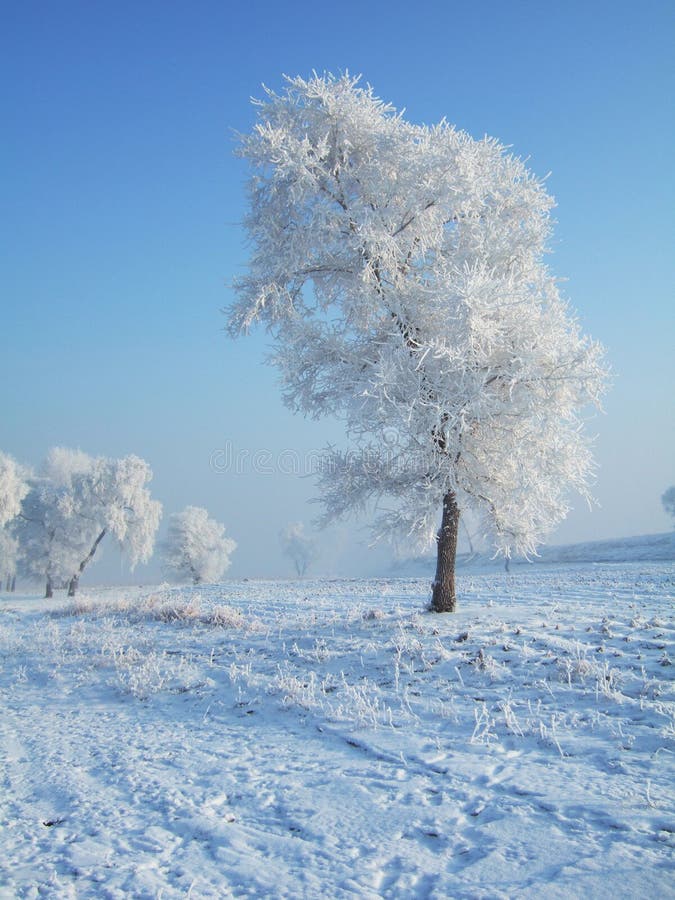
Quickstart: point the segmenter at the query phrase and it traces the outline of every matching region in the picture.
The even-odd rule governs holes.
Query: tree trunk
[[[75,597],[79,583],[79,578],[84,569],[94,556],[99,544],[107,532],[105,527],[98,536],[84,560],[80,563],[78,571],[70,580],[68,588],[68,597]]]
[[[455,575],[455,565],[460,514],[454,493],[450,491],[444,496],[442,521],[437,540],[437,564],[436,573],[432,588],[431,612],[454,612],[456,608]]]
[[[11,583],[11,587],[10,589],[12,593],[15,592],[16,588],[16,576],[15,574],[12,578]]]
[[[46,588],[45,595],[45,599],[49,599],[53,598],[53,584],[52,580],[51,575],[47,575]]]

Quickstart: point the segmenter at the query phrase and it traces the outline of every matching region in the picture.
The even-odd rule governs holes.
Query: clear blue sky
[[[206,506],[240,543],[231,574],[272,574],[286,571],[275,535],[286,521],[313,518],[311,481],[286,476],[217,474],[210,465],[212,453],[230,442],[235,450],[304,450],[340,441],[341,427],[333,422],[304,422],[281,407],[273,370],[264,366],[264,335],[232,342],[221,332],[229,282],[247,260],[242,227],[245,166],[232,155],[235,131],[248,131],[254,119],[248,98],[260,95],[261,82],[279,89],[282,73],[307,75],[314,69],[358,73],[413,121],[431,123],[444,117],[475,136],[494,135],[528,160],[559,201],[551,267],[567,279],[567,293],[585,328],[605,344],[617,377],[603,416],[596,419],[599,509],[590,515],[580,502],[555,537],[560,542],[667,530],[659,497],[675,479],[673,327],[674,86],[675,7],[672,2],[447,2],[318,4],[306,2],[31,2],[1,2],[0,287],[2,302],[0,448],[34,465],[54,443],[114,456],[134,452],[148,459],[155,472],[154,490],[168,514],[190,503]],[[368,566],[345,529],[325,540],[324,569],[344,573]]]

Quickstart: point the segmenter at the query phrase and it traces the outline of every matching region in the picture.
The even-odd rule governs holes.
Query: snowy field
[[[118,589],[86,593],[74,604],[0,595],[1,714],[0,896],[27,898],[380,898],[663,898],[675,896],[675,726],[673,589],[675,564],[635,563],[626,565],[542,566],[513,573],[465,575],[459,581],[461,611],[452,617],[424,613],[429,584],[421,579],[231,583],[203,589]]]

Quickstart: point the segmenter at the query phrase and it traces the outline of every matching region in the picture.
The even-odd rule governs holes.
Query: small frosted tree
[[[93,457],[81,452],[64,448],[54,448],[47,457],[41,475],[31,480],[31,489],[23,504],[18,531],[21,553],[27,574],[46,579],[46,597],[52,596],[55,585],[66,583],[69,596],[75,596],[82,573],[94,558],[99,546],[107,534],[111,534],[128,557],[132,567],[151,558],[161,514],[161,504],[152,498],[147,486],[153,474],[145,461],[133,455],[120,459]]]
[[[22,467],[10,456],[0,451],[0,528],[7,524],[19,514],[21,507],[21,502],[28,493],[29,487],[26,481],[26,474]]]
[[[207,510],[199,507],[188,506],[182,512],[171,514],[169,521],[168,535],[162,547],[163,567],[168,577],[178,582],[207,583],[217,582],[230,566],[230,557],[237,545],[235,541],[225,536],[225,526],[209,517]]]
[[[8,529],[8,527],[0,528],[0,590],[2,587],[2,583],[4,578],[6,591],[13,591],[15,588],[18,553],[18,541]]]
[[[29,473],[10,456],[0,451],[0,588],[4,579],[7,591],[14,590],[15,586],[18,554],[18,542],[13,533],[13,525],[21,510],[21,505],[29,491],[29,485],[27,479]]]
[[[236,282],[229,323],[233,335],[262,320],[271,333],[287,406],[311,416],[341,415],[353,446],[346,453],[332,453],[319,477],[326,522],[374,503],[381,512],[374,525],[378,534],[403,533],[409,542],[437,543],[437,565],[431,604],[435,611],[455,610],[454,569],[460,512],[473,511],[501,554],[531,553],[567,512],[567,491],[575,489],[587,497],[593,459],[581,429],[580,412],[589,404],[598,404],[607,379],[601,347],[581,334],[543,260],[553,202],[537,179],[494,139],[475,140],[445,122],[433,127],[412,125],[350,77],[289,78],[286,90],[257,102],[258,121],[252,133],[241,140],[241,154],[253,165],[246,225],[253,247],[248,274]]]
[[[305,534],[303,522],[288,524],[280,533],[280,540],[283,552],[293,563],[297,576],[302,578],[306,573],[308,568],[317,557],[316,542]]]
[[[72,527],[71,538],[81,550],[79,563],[69,580],[68,595],[75,596],[81,574],[93,558],[103,538],[109,533],[127,557],[132,569],[140,562],[147,562],[152,555],[162,510],[161,504],[152,498],[148,486],[152,478],[152,470],[146,461],[134,455],[118,459],[99,457],[95,459],[90,472],[76,477],[73,482],[73,505],[70,523]]]
[[[670,486],[664,493],[661,498],[662,504],[665,511],[673,520],[675,525],[675,486]]]
[[[90,472],[93,459],[80,451],[73,451],[62,448],[52,448],[42,466],[40,473],[28,479],[29,490],[22,504],[20,513],[16,520],[15,531],[19,541],[20,564],[23,574],[30,579],[45,579],[45,598],[51,598],[56,587],[66,583],[78,564],[81,551],[73,537],[71,520],[74,509],[72,479]]]

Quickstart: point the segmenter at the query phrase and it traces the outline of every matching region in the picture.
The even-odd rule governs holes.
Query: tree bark
[[[52,580],[51,575],[47,575],[45,595],[45,599],[49,599],[53,598],[53,584]]]
[[[460,511],[457,505],[454,493],[450,491],[444,496],[442,521],[437,540],[437,562],[436,573],[432,588],[431,611],[436,612],[455,612],[457,603],[455,588],[455,567]]]
[[[98,536],[84,560],[80,563],[78,571],[70,580],[68,588],[68,597],[75,597],[79,583],[79,578],[84,569],[94,556],[99,544],[107,532],[105,527]]]

